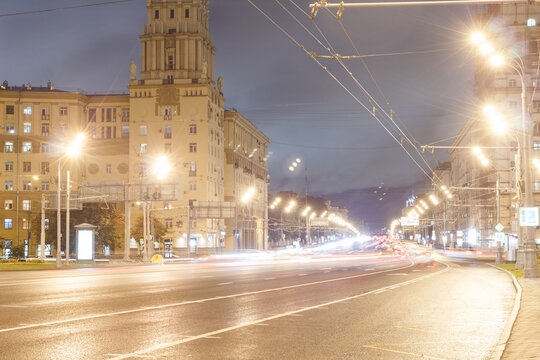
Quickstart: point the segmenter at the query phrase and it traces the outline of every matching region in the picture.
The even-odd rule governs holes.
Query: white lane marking
[[[289,316],[298,317],[302,317],[305,315],[301,314],[292,314]]]
[[[418,269],[415,269],[411,271],[416,272],[422,271]]]
[[[28,306],[22,305],[0,305],[0,308],[25,308]]]
[[[210,298],[160,305],[149,307],[145,307],[109,313],[88,315],[69,319],[52,321],[43,323],[20,326],[10,328],[0,329],[0,333],[8,332],[32,328],[62,324],[71,322],[89,320],[94,319],[134,313],[145,311],[158,310],[192,304],[227,299],[231,299],[240,297],[260,294],[285,290],[303,287],[352,279],[405,269],[415,266],[414,261],[410,260],[410,264],[406,266],[369,273],[354,275],[338,278],[324,280],[280,287],[228,295],[218,296]]]
[[[388,276],[406,276],[409,274],[405,273],[394,273],[390,274],[385,274]]]
[[[269,324],[265,323],[259,323],[254,325],[261,326],[269,326]]]
[[[163,344],[157,345],[136,351],[132,353],[121,355],[108,360],[121,360],[134,357],[135,356],[154,352],[203,338],[220,334],[246,327],[263,323],[288,316],[291,316],[303,312],[316,309],[323,308],[326,306],[341,303],[350,300],[356,299],[383,291],[385,291],[389,286],[359,294],[336,300],[331,301],[317,305],[307,307],[267,317],[262,319],[241,323],[240,324],[199,335],[174,341],[167,344]],[[443,273],[450,270],[450,266],[444,263],[447,267],[434,273],[428,274],[417,279],[423,280]]]
[[[222,282],[224,283],[219,283],[216,285],[221,286],[233,284],[233,282]]]
[[[309,274],[303,273],[299,274],[296,276],[306,276]]]
[[[267,277],[269,278],[264,278],[264,280],[273,280],[277,278],[274,277]]]
[[[367,271],[372,271],[376,269],[373,268],[368,268],[363,270]]]

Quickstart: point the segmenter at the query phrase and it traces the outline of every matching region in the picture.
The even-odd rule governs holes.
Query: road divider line
[[[120,360],[127,359],[150,353],[197,340],[204,338],[221,334],[246,327],[264,323],[273,320],[294,315],[311,310],[323,308],[332,305],[337,304],[367,296],[395,285],[395,284],[392,285],[373,290],[367,292],[320,304],[302,308],[287,312],[278,314],[257,320],[242,323],[232,326],[188,338],[181,339],[164,344],[157,345],[136,351],[132,353],[120,355],[109,359],[110,360]],[[451,269],[448,264],[443,263],[447,267],[434,273],[427,274],[417,279],[424,280],[441,274],[446,272]],[[403,286],[409,285],[405,281]],[[431,357],[435,359],[443,360],[443,359]],[[371,345],[364,345],[365,347],[369,347]]]
[[[232,282],[222,282],[224,283],[220,283],[216,284],[219,286],[230,285],[234,283]]]
[[[210,298],[186,301],[162,305],[152,306],[101,314],[95,314],[62,320],[58,320],[35,324],[14,327],[10,328],[0,329],[0,333],[10,332],[15,331],[33,328],[58,325],[67,323],[94,319],[134,313],[146,311],[159,310],[173,307],[177,307],[192,304],[242,297],[286,290],[334,282],[354,279],[388,272],[401,270],[415,266],[415,262],[409,259],[410,263],[406,266],[369,273],[354,275],[332,279],[322,280],[300,284],[286,286],[229,295],[218,296]]]

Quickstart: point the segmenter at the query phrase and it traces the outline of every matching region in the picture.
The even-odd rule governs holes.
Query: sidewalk
[[[518,281],[522,288],[521,302],[521,306],[502,357],[502,359],[540,359],[540,278],[534,279],[529,279],[519,278]]]

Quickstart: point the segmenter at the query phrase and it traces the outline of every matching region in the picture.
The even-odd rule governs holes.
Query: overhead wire
[[[309,56],[343,88],[348,93],[352,96],[354,100],[371,113],[370,109],[347,87],[325,66],[317,59],[308,53],[310,52],[282,27],[278,24],[264,11],[250,0],[246,0],[255,8],[294,43],[304,51]],[[391,137],[398,143],[411,159],[430,180],[432,177],[418,162],[396,137],[390,129],[384,124],[382,120],[377,117],[376,114],[372,114],[373,116]],[[369,93],[364,90],[364,96],[370,97]],[[363,87],[357,82],[361,89]],[[279,0],[275,1],[279,3]]]
[[[340,58],[336,58],[341,65],[350,76],[367,99],[370,104],[375,108],[373,105],[375,103],[380,110],[390,119],[390,121],[401,135],[407,139],[409,143],[413,146],[431,171],[433,171],[425,159],[419,151],[415,144],[413,144],[407,136],[384,110],[361,84],[352,73],[345,65]],[[430,178],[432,178],[425,170],[422,166],[420,166],[416,160],[403,145],[401,141],[398,141],[390,131],[383,125],[381,120],[377,117],[373,111],[372,115],[398,143],[402,148],[423,172]],[[314,25],[327,44],[328,47],[324,46],[333,56],[337,53],[331,43],[318,26],[312,19]],[[287,13],[309,33],[312,37],[316,38],[319,43],[321,43],[297,18],[277,0],[275,0]],[[311,19],[307,13],[302,10],[302,13]],[[293,4],[300,9],[292,0],[288,0]],[[313,53],[307,53],[315,59]],[[371,73],[372,80],[376,83],[374,78]],[[361,104],[369,111],[363,103]],[[357,48],[354,46],[357,51]]]
[[[0,17],[6,17],[26,15],[43,13],[68,10],[91,7],[107,5],[138,1],[136,0],[110,0],[112,1],[107,1],[96,3],[78,5],[62,7],[37,10],[26,11],[10,13],[0,14]]]

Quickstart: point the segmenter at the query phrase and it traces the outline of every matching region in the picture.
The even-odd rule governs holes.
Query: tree
[[[154,217],[153,220],[154,232],[150,232],[154,237],[154,241],[161,242],[166,234],[167,230],[166,226],[158,219]],[[131,230],[132,237],[136,239],[143,239],[143,216],[140,216],[132,227]]]
[[[124,218],[121,212],[114,207],[101,208],[101,204],[83,204],[83,210],[70,210],[70,253],[74,253],[76,249],[76,235],[75,226],[82,223],[88,223],[97,226],[95,234],[96,246],[96,250],[105,246],[109,246],[112,251],[120,244],[123,233]],[[48,221],[48,227],[45,232],[49,243],[56,247],[57,216],[55,209],[51,211],[47,211],[45,216]],[[39,214],[33,217],[32,224],[33,233],[39,240],[41,232],[41,215]],[[66,215],[62,210],[62,222],[61,226],[62,232],[64,235]],[[65,239],[63,236],[61,246],[65,251]]]

